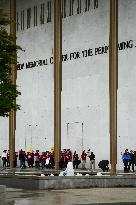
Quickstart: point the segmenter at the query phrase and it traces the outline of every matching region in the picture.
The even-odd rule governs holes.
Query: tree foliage
[[[15,60],[14,55],[15,57],[15,53],[19,47],[15,45],[15,38],[7,32],[6,27],[9,23],[9,20],[6,14],[3,13],[1,9],[0,11],[0,116],[6,117],[8,116],[10,111],[13,109],[15,110],[20,109],[20,107],[17,103],[16,105],[16,97],[21,94],[20,93],[18,90],[16,85],[13,85],[12,78],[11,79],[12,69],[12,64],[16,63]]]

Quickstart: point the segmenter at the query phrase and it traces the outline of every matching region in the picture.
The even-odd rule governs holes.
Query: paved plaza
[[[110,205],[114,204],[115,205],[136,205],[136,188],[130,188],[126,187],[128,188],[100,188],[78,189],[73,189],[51,190],[28,190],[24,189],[6,188],[6,199],[5,203],[0,204],[1,205],[55,205],[99,205],[103,204]],[[30,176],[33,174],[41,174],[42,170],[38,170],[34,168],[33,169],[29,168],[22,170],[19,167],[14,170],[17,174],[21,175],[21,174],[25,175]],[[3,174],[7,175],[11,171],[8,169],[4,170],[1,170],[1,174]],[[124,174],[122,170],[120,175],[129,175],[134,176],[136,173],[130,172],[132,173]],[[47,170],[42,171],[45,173]],[[79,170],[82,171],[84,170]],[[96,170],[99,171],[101,170]],[[29,187],[29,182],[28,185]]]
[[[136,205],[136,188],[102,188],[82,189],[78,189],[58,190],[54,190],[34,191],[29,191],[18,189],[9,189],[8,187],[6,197],[6,205],[93,205],[104,204],[109,205],[107,204],[124,205]]]

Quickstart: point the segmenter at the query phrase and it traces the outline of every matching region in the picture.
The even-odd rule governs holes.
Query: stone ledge
[[[66,176],[59,177],[57,176],[42,177],[34,176],[8,176],[2,175],[4,176],[0,176],[0,184],[3,184],[7,186],[7,187],[18,188],[33,190],[40,189],[40,190],[49,189],[62,189],[81,188],[85,188],[98,187],[102,188],[121,187],[136,187],[136,177],[135,175],[131,176],[72,176],[74,177]]]

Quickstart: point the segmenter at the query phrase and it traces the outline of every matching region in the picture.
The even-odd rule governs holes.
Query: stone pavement
[[[19,189],[7,189],[7,201],[6,205],[113,205],[111,204],[118,205],[136,205],[136,188],[94,188],[90,189],[76,189],[58,190],[30,191],[23,190]]]
[[[3,169],[1,166],[0,170],[0,174],[6,174],[10,173],[8,174],[12,173],[21,174],[19,175],[24,174],[29,174],[27,175],[34,173],[32,174],[39,175],[43,173],[46,175],[48,175],[52,173],[55,173],[53,174],[58,175],[62,170],[55,171],[55,169],[46,169],[48,168],[40,169],[42,168],[38,169],[34,167],[32,168],[23,168],[23,169],[16,167],[18,168],[13,168],[12,170],[9,168]],[[92,172],[93,171],[91,171],[87,169],[84,170],[80,169],[75,169],[75,173],[82,173],[84,174],[89,173],[91,175],[97,174],[97,172],[100,172],[100,169]]]
[[[39,173],[43,172],[54,171],[54,169],[46,169],[48,168],[41,169],[41,168],[39,169],[34,167],[32,168],[27,167],[22,169],[18,167],[16,168],[14,168],[13,171],[17,172],[21,172],[19,173],[24,172],[38,172],[36,173],[41,172]],[[75,172],[89,172],[87,171],[92,172],[88,169],[84,169],[84,170],[80,168],[79,169],[75,169]],[[0,165],[0,173],[5,172],[7,172],[11,169],[8,167],[5,169],[3,169]],[[124,174],[124,172],[123,170],[117,170],[117,174],[118,173]],[[102,172],[102,171],[101,169],[97,169],[95,170],[96,174],[98,172]],[[136,174],[136,170],[135,172],[130,171],[129,173],[125,173],[126,174]],[[105,174],[109,172],[107,172],[102,173]],[[60,171],[62,171],[61,169]]]
[[[6,193],[6,187],[2,185],[0,185],[0,205],[5,205],[5,201]]]
[[[7,188],[6,197],[6,205],[60,205],[136,205],[136,188],[130,188],[124,187],[126,188],[99,188],[77,189],[72,189],[50,190],[31,190],[21,189]],[[27,175],[32,175],[36,173],[40,174],[41,170],[40,171],[35,169],[30,169],[20,170],[19,168],[14,170],[15,173],[21,173]],[[136,173],[131,173],[125,174],[122,171],[119,175],[130,176],[134,177]],[[0,174],[5,175],[11,170],[7,169],[0,172]],[[0,203],[0,205],[5,205],[5,203]],[[107,174],[109,173],[105,173],[105,175]],[[82,171],[84,170],[79,170]],[[96,170],[99,171],[101,170]]]

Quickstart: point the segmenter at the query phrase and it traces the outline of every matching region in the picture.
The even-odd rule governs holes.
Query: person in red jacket
[[[82,161],[82,169],[86,169],[86,166],[85,168],[87,153],[86,155],[85,149],[82,153],[81,157]]]

